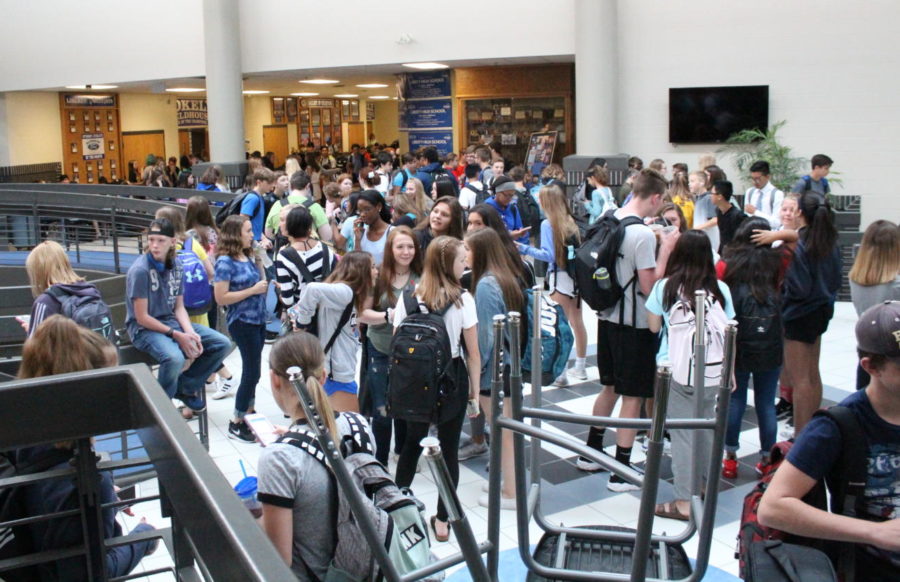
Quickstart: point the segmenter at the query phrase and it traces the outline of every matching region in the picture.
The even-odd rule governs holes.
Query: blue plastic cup
[[[245,506],[256,519],[262,517],[262,507],[257,497],[258,481],[257,477],[253,476],[249,476],[244,478],[235,485],[234,490]]]

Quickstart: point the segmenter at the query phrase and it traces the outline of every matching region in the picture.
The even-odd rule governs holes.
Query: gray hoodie
[[[40,324],[46,319],[53,315],[61,313],[62,309],[61,303],[45,291],[35,299],[32,308],[29,332],[29,338]],[[61,288],[71,295],[100,297],[100,293],[93,283],[84,281],[70,284],[59,284],[53,285]]]
[[[324,349],[335,329],[346,306],[355,299],[353,290],[344,283],[324,283],[314,282],[307,285],[301,294],[296,307],[297,320],[301,324],[308,324],[316,312],[319,332],[319,339]],[[325,358],[325,370],[329,377],[338,382],[346,383],[356,381],[357,357],[359,342],[357,328],[357,315],[354,307],[348,322],[344,326],[330,351]]]

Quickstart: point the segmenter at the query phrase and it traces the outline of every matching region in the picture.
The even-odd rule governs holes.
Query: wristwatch
[[[171,327],[170,327],[168,331],[166,332],[165,333],[166,336],[170,338],[174,338],[175,329]]]

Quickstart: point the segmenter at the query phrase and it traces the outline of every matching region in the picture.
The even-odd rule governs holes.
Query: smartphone
[[[245,415],[244,420],[256,437],[260,444],[264,447],[273,443],[279,438],[275,432],[275,428],[265,415],[257,413]]]
[[[479,412],[479,404],[477,399],[470,399],[467,403],[467,417],[474,417],[478,416]]]
[[[29,315],[20,315],[15,317],[16,321],[17,321],[21,324],[30,324],[31,316]]]

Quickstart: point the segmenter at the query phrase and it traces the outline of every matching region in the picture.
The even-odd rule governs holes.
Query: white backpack
[[[668,309],[668,330],[669,358],[672,368],[672,378],[681,385],[693,386],[694,354],[696,327],[696,320],[693,301],[679,299]],[[706,309],[705,369],[704,373],[705,381],[704,386],[714,386],[720,383],[724,356],[724,337],[726,325],[728,319],[721,304],[712,296],[707,296],[705,301]]]

